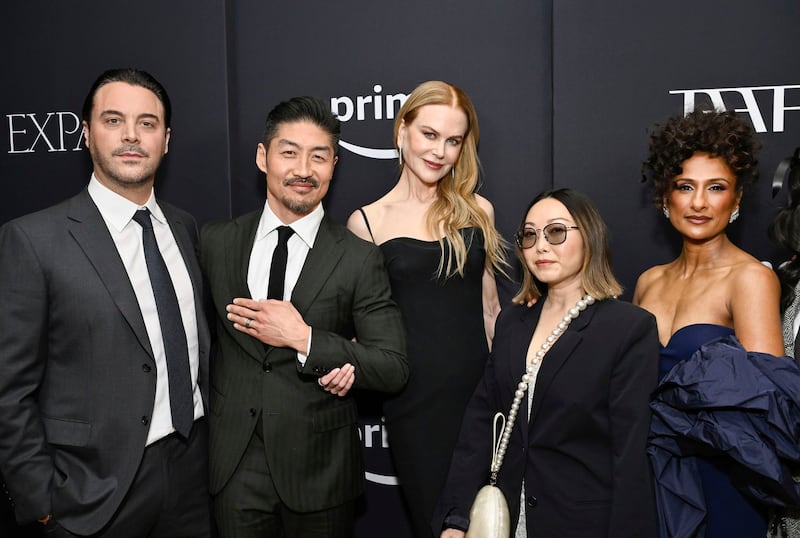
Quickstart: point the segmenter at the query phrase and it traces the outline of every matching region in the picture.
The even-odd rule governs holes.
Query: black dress
[[[479,228],[467,228],[460,231],[468,249],[464,276],[436,277],[441,254],[439,242],[400,237],[389,240],[380,245],[390,279],[393,297],[402,312],[406,328],[410,375],[405,390],[383,402],[390,448],[404,499],[409,510],[415,537],[431,537],[430,523],[437,500],[445,481],[466,405],[483,373],[488,351],[483,318],[482,280],[485,264],[485,252],[483,234]]]

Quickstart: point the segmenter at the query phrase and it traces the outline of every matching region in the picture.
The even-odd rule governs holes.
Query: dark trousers
[[[175,433],[152,444],[145,449],[143,458],[132,485],[114,516],[100,532],[92,536],[98,538],[209,538],[211,534],[210,496],[208,492],[208,424],[204,418],[196,421],[188,439],[183,439]],[[49,524],[43,535],[48,538],[66,538],[75,536],[59,526],[56,519],[55,525]]]
[[[292,511],[283,504],[274,486],[266,459],[264,441],[259,423],[234,474],[222,490],[214,499],[214,511],[220,538],[350,538],[354,536],[354,515],[355,505],[352,501],[332,508],[316,512],[300,513]],[[314,484],[309,482],[308,487],[313,488]]]

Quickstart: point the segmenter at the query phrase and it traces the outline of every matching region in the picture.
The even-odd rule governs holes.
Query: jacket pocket
[[[81,421],[60,419],[42,417],[42,421],[44,428],[46,438],[48,443],[57,445],[80,446],[80,447],[87,446],[91,437],[92,427],[90,423]]]
[[[315,415],[313,420],[314,430],[318,432],[328,431],[355,424],[357,420],[357,415],[356,406],[350,402],[346,405],[339,405],[335,407],[327,408],[320,411]]]

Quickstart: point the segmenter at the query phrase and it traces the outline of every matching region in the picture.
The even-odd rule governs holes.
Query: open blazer
[[[656,536],[655,502],[646,450],[650,422],[649,397],[656,385],[659,345],[654,316],[630,304],[611,299],[592,304],[577,317],[544,357],[536,381],[533,406],[529,423],[526,392],[497,481],[509,505],[512,533],[519,515],[521,487],[525,479],[527,535],[542,538],[639,538]],[[498,318],[492,349],[484,375],[468,405],[446,484],[434,516],[433,527],[437,537],[443,527],[468,528],[470,506],[479,488],[487,483],[492,451],[492,419],[497,411],[507,415],[525,367],[526,354],[544,302],[542,298],[532,309],[519,304],[504,308]]]

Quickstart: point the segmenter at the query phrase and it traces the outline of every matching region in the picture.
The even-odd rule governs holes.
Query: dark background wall
[[[338,220],[384,193],[397,180],[394,160],[364,156],[392,148],[392,118],[400,103],[390,101],[428,79],[445,79],[463,88],[474,100],[480,119],[484,176],[481,192],[495,204],[498,230],[510,241],[526,204],[543,188],[569,186],[586,192],[596,203],[611,228],[615,268],[629,296],[641,270],[676,256],[679,240],[649,203],[649,192],[640,182],[640,163],[645,156],[648,126],[684,109],[684,96],[696,93],[698,101],[715,94],[727,108],[739,109],[762,131],[761,180],[745,198],[740,219],[729,229],[733,240],[762,259],[777,261],[783,256],[766,242],[765,229],[785,193],[772,200],[769,181],[779,161],[800,145],[800,63],[795,36],[800,17],[800,4],[792,0],[703,0],[674,0],[664,3],[563,1],[410,0],[406,3],[361,1],[282,3],[252,0],[160,1],[146,0],[131,4],[112,1],[52,2],[33,0],[0,5],[0,46],[3,52],[0,98],[0,223],[72,196],[87,183],[91,165],[77,125],[82,101],[93,79],[108,67],[135,66],[151,71],[168,89],[174,106],[170,152],[157,178],[157,195],[191,211],[201,224],[261,207],[265,184],[254,164],[255,149],[267,111],[281,99],[308,93],[330,100],[343,120],[342,139],[358,152],[343,149],[326,209]],[[393,478],[379,413],[367,404],[361,424],[368,464],[368,490],[358,528],[359,536],[408,536]],[[7,509],[0,536],[23,535],[11,525]]]

